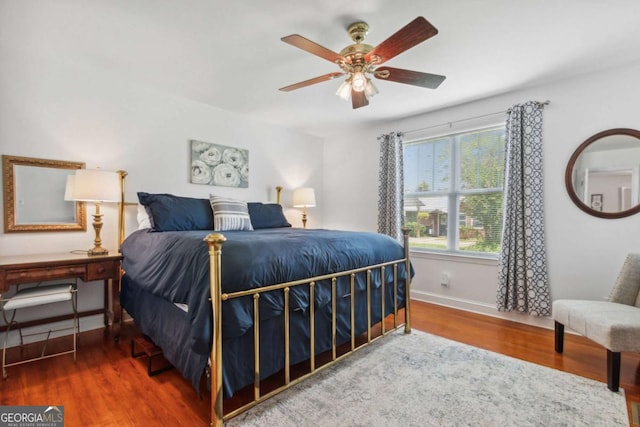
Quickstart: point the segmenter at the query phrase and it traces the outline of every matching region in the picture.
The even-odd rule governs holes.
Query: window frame
[[[504,193],[504,186],[499,187],[476,189],[460,189],[461,173],[461,148],[460,137],[467,134],[502,129],[506,132],[506,122],[502,121],[481,126],[470,127],[450,132],[427,135],[403,141],[403,153],[405,146],[414,145],[441,138],[448,139],[451,155],[449,161],[449,191],[417,192],[405,192],[403,196],[403,207],[407,196],[427,195],[432,198],[447,197],[447,249],[412,247],[410,242],[410,251],[419,253],[458,256],[473,258],[498,259],[499,253],[459,250],[459,237],[460,227],[459,223],[460,211],[460,199],[463,195]]]

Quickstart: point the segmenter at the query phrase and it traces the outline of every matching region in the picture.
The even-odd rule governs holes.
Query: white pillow
[[[137,216],[138,228],[139,230],[152,228],[151,221],[150,217],[144,206],[138,203],[137,208]]]
[[[213,211],[214,221],[214,230],[221,231],[244,230],[248,231],[253,230],[252,224],[250,218],[246,201],[212,195],[210,195],[210,203]]]

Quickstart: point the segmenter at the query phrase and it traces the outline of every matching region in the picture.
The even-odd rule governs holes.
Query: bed
[[[274,204],[250,203],[227,198],[193,199],[164,194],[139,193],[139,198],[150,219],[150,227],[137,230],[126,238],[121,246],[124,273],[121,286],[121,303],[143,333],[151,338],[163,351],[164,355],[199,392],[203,376],[209,371],[212,407],[211,424],[217,425],[359,349],[358,337],[366,344],[401,326],[410,332],[409,294],[410,268],[406,230],[404,247],[390,237],[374,233],[293,228],[285,219],[279,202]],[[252,400],[225,413],[222,400],[248,388],[253,388]],[[276,374],[282,377],[282,386],[262,391],[262,382]],[[291,377],[291,366],[305,365],[308,372]],[[319,354],[329,355],[330,364],[316,363]]]

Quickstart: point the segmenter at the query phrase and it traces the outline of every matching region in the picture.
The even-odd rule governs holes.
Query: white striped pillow
[[[247,204],[245,201],[229,198],[212,195],[210,195],[210,203],[213,211],[214,221],[214,230],[221,231],[244,230],[253,230],[252,225],[248,211]]]

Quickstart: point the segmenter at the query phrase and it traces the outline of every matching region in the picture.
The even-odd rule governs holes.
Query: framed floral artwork
[[[249,174],[249,150],[195,140],[191,140],[191,183],[198,184],[232,187],[248,188]]]

